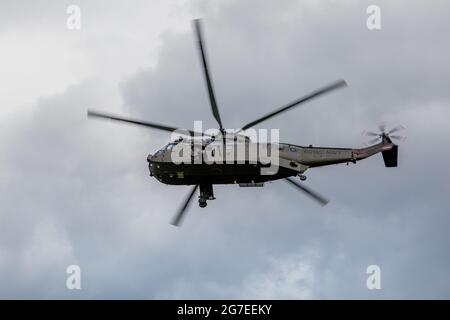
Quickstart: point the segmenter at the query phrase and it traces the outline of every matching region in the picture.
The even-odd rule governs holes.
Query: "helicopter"
[[[265,115],[245,124],[238,130],[229,131],[224,128],[216,100],[205,49],[201,21],[197,18],[193,23],[212,114],[219,127],[213,134],[189,130],[181,130],[176,127],[97,111],[88,110],[87,116],[91,117],[116,121],[174,133],[179,137],[172,141],[153,154],[147,156],[149,174],[162,183],[169,185],[188,185],[192,186],[170,224],[179,226],[195,194],[199,188],[198,203],[201,208],[207,207],[207,201],[215,200],[213,186],[220,184],[236,184],[242,187],[263,187],[266,182],[282,180],[304,193],[323,206],[327,204],[329,200],[303,183],[306,179],[305,171],[311,168],[346,163],[353,163],[382,152],[385,167],[397,167],[398,147],[392,140],[403,140],[402,136],[392,134],[405,128],[398,126],[386,132],[385,125],[379,125],[379,132],[365,132],[366,135],[374,138],[369,146],[362,148],[349,148],[304,146],[288,143],[279,143],[255,142],[245,133],[256,125],[310,101],[347,86],[345,80],[338,80],[311,92]],[[260,149],[269,150],[273,160],[269,163],[262,161]],[[175,161],[176,155],[182,154],[184,161]],[[208,161],[208,155],[213,155],[213,161]],[[240,153],[235,150],[245,150]],[[231,153],[231,159],[227,157]]]

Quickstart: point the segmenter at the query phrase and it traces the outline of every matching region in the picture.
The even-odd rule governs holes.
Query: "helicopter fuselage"
[[[231,159],[215,162],[207,161],[204,147],[196,152],[192,151],[192,161],[176,164],[173,158],[175,142],[170,143],[161,149],[153,155],[149,155],[147,159],[149,167],[150,174],[162,183],[170,185],[230,184],[238,184],[242,186],[261,186],[265,182],[286,178],[292,176],[298,176],[305,178],[304,173],[308,168],[344,163],[352,163],[383,151],[391,150],[395,145],[389,141],[384,141],[367,148],[358,149],[344,148],[333,148],[306,146],[302,146],[285,143],[275,144],[278,151],[276,162],[264,163],[258,157],[251,162],[248,151],[242,159],[235,156]],[[226,150],[226,143],[216,142],[216,146]],[[236,151],[238,142],[230,147]],[[250,143],[246,142],[247,150]],[[271,172],[263,174],[264,170]],[[270,167],[275,170],[270,171]]]

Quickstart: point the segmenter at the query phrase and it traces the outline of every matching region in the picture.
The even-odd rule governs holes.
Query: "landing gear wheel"
[[[307,178],[305,175],[301,174],[299,176],[301,181],[305,181]]]
[[[203,208],[207,206],[207,200],[214,200],[213,188],[212,184],[200,184],[199,207]]]
[[[202,209],[203,208],[207,206],[207,203],[205,199],[199,199],[199,205]]]

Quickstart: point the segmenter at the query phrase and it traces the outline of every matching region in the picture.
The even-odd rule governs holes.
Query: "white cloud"
[[[305,254],[300,256],[293,256],[272,258],[267,270],[258,272],[251,274],[244,279],[242,287],[237,290],[239,293],[239,298],[246,299],[310,299],[314,298],[314,265],[309,257]]]

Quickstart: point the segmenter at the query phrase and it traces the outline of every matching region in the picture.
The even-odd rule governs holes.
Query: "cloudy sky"
[[[354,0],[210,1],[105,1],[22,1],[0,0],[0,298],[233,298],[450,298],[450,199],[450,149],[450,43],[446,34],[450,28],[450,4],[446,1],[358,1]],[[227,128],[236,128],[273,109],[333,80],[344,78],[350,86],[262,124],[259,128],[281,128],[280,140],[305,145],[360,147],[366,140],[361,135],[362,130],[375,130],[378,123],[406,126],[407,141],[400,143],[399,168],[385,168],[380,154],[354,165],[310,169],[307,183],[332,201],[323,209],[283,182],[268,183],[263,189],[216,186],[216,198],[204,210],[193,204],[181,229],[168,224],[189,187],[163,185],[148,176],[146,158],[169,140],[165,133],[112,123],[86,120],[87,107],[190,128],[195,120],[203,120],[206,127],[214,127],[191,26],[192,18],[203,18],[210,65],[223,122]],[[66,290],[66,267],[75,264],[81,266],[81,290]],[[381,290],[366,289],[366,267],[374,264],[381,267]],[[381,8],[381,30],[368,31],[366,8],[373,3]],[[66,8],[73,3],[81,8],[81,30],[68,30]]]

